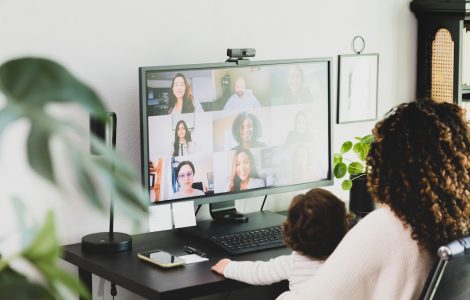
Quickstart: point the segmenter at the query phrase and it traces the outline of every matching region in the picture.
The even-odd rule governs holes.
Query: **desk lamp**
[[[114,203],[113,196],[111,193],[110,206],[110,215],[109,232],[102,232],[90,234],[82,237],[82,248],[84,251],[93,252],[104,253],[126,251],[132,248],[132,239],[130,235],[118,232],[114,232],[113,226],[114,218]],[[90,128],[92,133],[104,139],[106,138],[106,133],[111,131],[111,146],[114,151],[116,147],[116,136],[117,118],[115,112],[110,112],[109,116],[111,123],[110,130],[101,122],[90,117]],[[92,147],[91,152],[97,154]]]

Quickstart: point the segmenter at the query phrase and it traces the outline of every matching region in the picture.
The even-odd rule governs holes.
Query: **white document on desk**
[[[173,219],[175,227],[176,228],[187,227],[196,225],[196,218],[194,208],[194,202],[192,201],[185,201],[183,202],[177,202],[172,204],[173,215]]]
[[[207,261],[208,259],[209,258],[198,256],[200,255],[192,254],[188,254],[190,255],[184,255],[179,257],[185,260],[186,264],[196,263],[198,262]]]
[[[149,227],[150,231],[159,231],[168,230],[172,229],[173,224],[172,221],[171,204],[162,204],[150,206],[149,211]]]

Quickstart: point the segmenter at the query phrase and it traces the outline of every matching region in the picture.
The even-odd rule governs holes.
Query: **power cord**
[[[264,206],[268,195],[265,195],[262,205],[260,211],[263,211]]]
[[[197,215],[199,211],[202,206],[203,205],[198,205],[198,206],[195,212],[195,215]]]

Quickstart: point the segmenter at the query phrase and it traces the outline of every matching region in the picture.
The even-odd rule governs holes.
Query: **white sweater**
[[[294,290],[302,283],[314,275],[323,263],[323,260],[313,260],[294,251],[289,255],[285,255],[274,258],[266,262],[262,261],[258,261],[254,262],[250,261],[241,261],[243,262],[231,261],[224,270],[224,276],[227,278],[233,279],[255,285],[267,285],[284,280],[288,280],[290,290]]]
[[[286,300],[293,299],[336,299],[378,299],[382,300],[391,299],[417,299],[420,294],[433,263],[433,259],[428,251],[419,249],[416,241],[411,238],[411,230],[405,227],[387,206],[376,210],[359,222],[344,238],[313,278],[307,281],[295,291],[286,292],[280,295],[278,299]]]

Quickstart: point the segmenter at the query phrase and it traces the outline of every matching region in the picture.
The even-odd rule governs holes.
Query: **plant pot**
[[[353,183],[350,192],[349,210],[354,213],[361,218],[367,215],[367,214],[375,209],[375,205],[370,194],[367,190],[367,185],[366,187],[367,180],[367,176],[364,174],[358,174],[360,175],[351,176]]]

